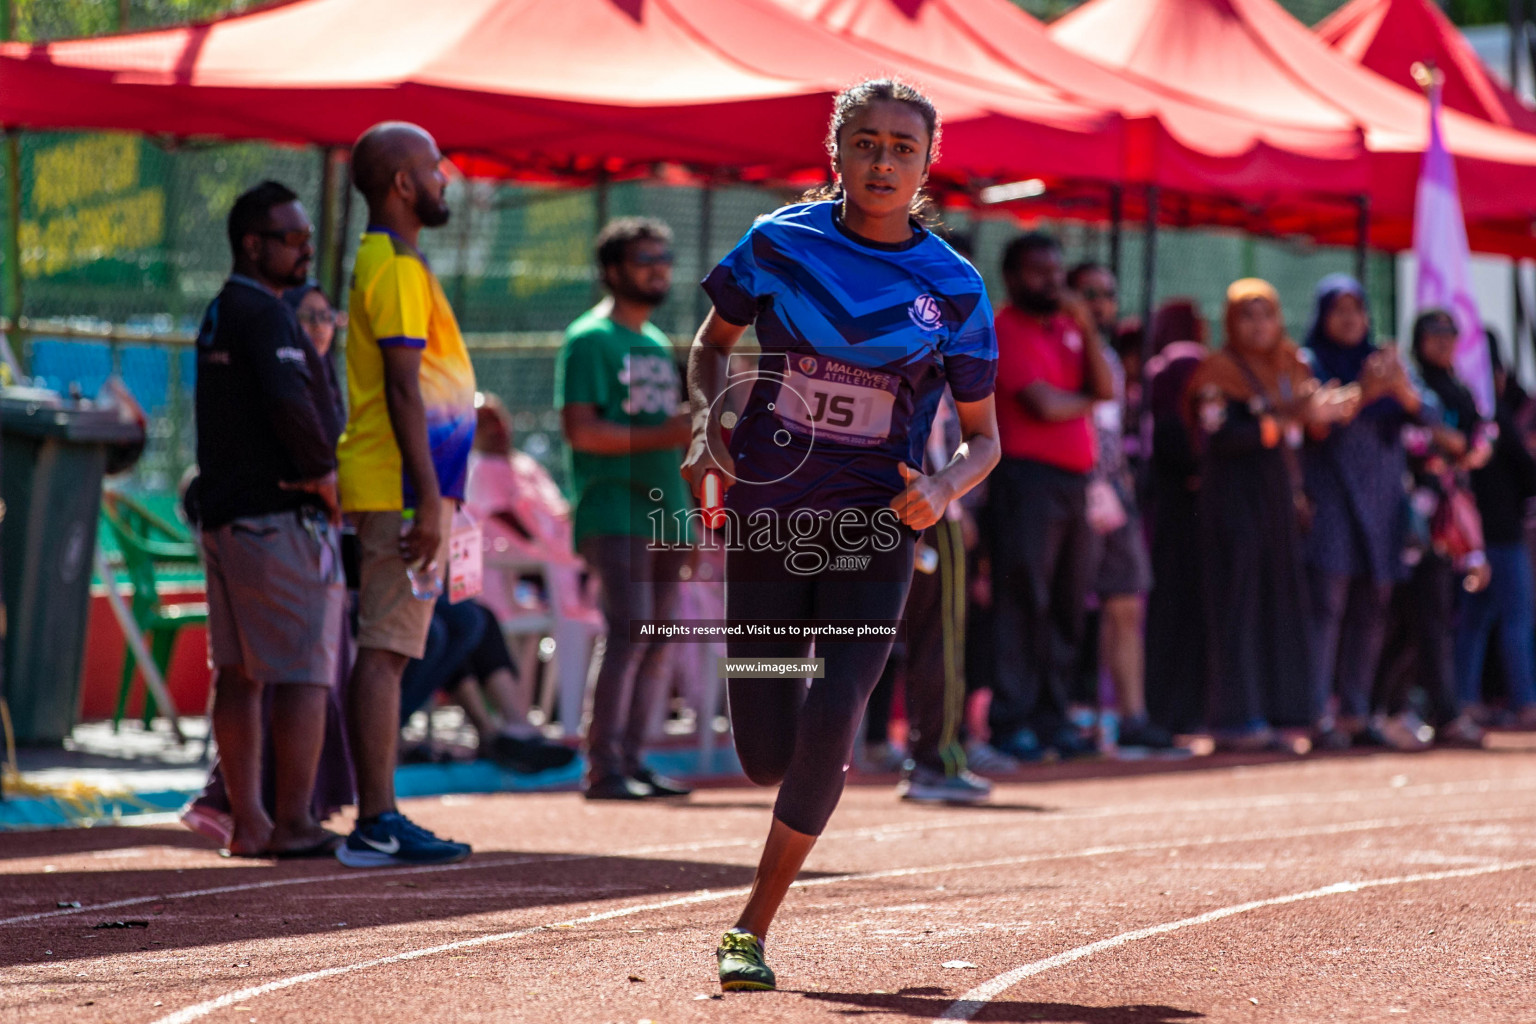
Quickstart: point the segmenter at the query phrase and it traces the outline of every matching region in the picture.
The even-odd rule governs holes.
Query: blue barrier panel
[[[30,343],[29,373],[35,378],[41,378],[44,385],[67,394],[71,385],[77,383],[84,397],[93,399],[112,371],[112,356],[110,346],[103,342],[37,338]]]
[[[148,414],[157,415],[165,411],[169,400],[170,355],[164,347],[145,345],[122,345],[119,349],[119,369],[124,382],[130,392]]]

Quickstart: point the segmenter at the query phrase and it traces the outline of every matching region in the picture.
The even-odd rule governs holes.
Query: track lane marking
[[[968,991],[948,1007],[936,1020],[971,1020],[994,998],[1021,981],[1057,967],[1146,938],[1162,935],[1260,909],[1297,903],[1330,896],[1389,886],[1480,876],[1536,867],[1536,859],[1512,862],[1500,862],[1483,866],[1378,879],[1342,882],[1316,889],[1229,906],[1184,919],[1130,931],[1060,953],[1054,956],[1012,969]]]
[[[384,957],[317,970],[246,988],[181,1009],[156,1020],[152,1024],[188,1024],[225,1007],[295,986],[373,968],[520,938],[554,930],[611,920],[682,906],[712,902],[748,894],[751,887],[741,886],[721,890],[703,889],[678,897],[603,911],[580,917],[426,947]],[[1195,839],[1096,847],[1075,851],[844,874],[794,882],[793,889],[805,889],[852,882],[862,882],[1090,857],[1188,847],[1344,834],[1393,828],[1522,818],[1517,814],[1491,815],[1484,814],[1452,819],[1389,819],[1285,830],[1267,830],[1248,834],[1207,836]],[[1487,867],[1435,875],[1487,873]],[[1339,883],[1368,887],[1371,883]],[[1263,903],[1243,906],[1251,910]],[[1536,866],[1536,860],[1519,864]]]
[[[629,857],[758,846],[762,841],[756,837],[646,846],[609,853],[567,853],[497,859],[487,854],[459,864],[334,873],[265,880],[199,889],[126,898],[78,908],[65,908],[0,918],[0,927],[155,903],[319,883],[520,866],[525,864],[574,862],[609,857]],[[1446,796],[1536,789],[1536,778],[1505,780],[1473,780],[1455,783],[1429,783],[1418,786],[1322,793],[1277,794],[1240,800],[1192,801],[1155,807],[1144,804],[1063,809],[1052,812],[1062,820],[1083,820],[1139,814],[1259,808],[1277,806],[1355,803],[1382,797]],[[1017,813],[959,817],[946,821],[926,821],[828,831],[821,839],[877,838],[933,830],[942,831],[1001,823],[1020,823]]]
[[[342,882],[518,866],[541,863],[574,863],[593,859],[635,857],[669,853],[689,853],[717,849],[757,846],[763,840],[754,837],[696,841],[687,843],[653,845],[602,853],[548,854],[502,858],[483,854],[469,861],[456,864],[352,871],[334,871],[328,874],[270,879],[208,888],[133,897],[75,908],[63,908],[0,919],[0,926],[25,923],[155,903],[335,881]],[[935,829],[945,830],[959,827],[961,822],[916,822],[830,831],[823,835],[823,839],[869,838],[876,839]],[[1017,816],[1011,814],[969,818],[963,823],[967,826],[1018,821]]]

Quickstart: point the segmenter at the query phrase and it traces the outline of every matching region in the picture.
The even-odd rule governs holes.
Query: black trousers
[[[990,478],[988,511],[993,547],[992,577],[995,665],[989,723],[993,736],[1002,739],[1027,727],[1046,737],[1064,722],[1070,685],[1082,639],[1084,607],[1092,539],[1086,516],[1086,476],[1030,460],[1005,458]]]
[[[1373,691],[1372,710],[1395,715],[1409,708],[1412,692],[1417,686],[1423,693],[1429,723],[1438,727],[1456,718],[1459,712],[1453,663],[1452,623],[1457,577],[1449,560],[1427,551],[1408,578],[1395,585],[1388,608],[1386,634]]]
[[[966,658],[966,558],[960,522],[944,519],[923,533],[920,542],[933,550],[938,560],[933,572],[914,571],[903,617],[906,624],[905,641],[894,646],[867,707],[866,744],[886,742],[888,734],[887,724],[898,678],[904,682],[905,709],[909,727],[909,751],[914,761],[923,767],[953,775],[965,768],[962,732],[967,691]]]
[[[631,620],[667,620],[673,618],[680,594],[680,574],[690,555],[684,549],[650,550],[644,537],[621,535],[595,535],[582,539],[580,553],[601,580],[601,605],[608,627],[605,649],[593,688],[587,743],[590,779],[595,780],[614,774],[633,774],[640,769],[648,730],[657,708],[667,700],[670,678],[664,671],[664,641],[638,642],[631,639]]]

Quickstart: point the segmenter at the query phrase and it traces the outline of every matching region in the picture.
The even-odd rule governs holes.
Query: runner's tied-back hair
[[[929,133],[927,158],[930,165],[938,156],[942,127],[939,113],[932,101],[914,85],[897,78],[869,79],[847,88],[836,96],[825,142],[829,157],[837,157],[841,133],[857,111],[879,102],[897,102],[907,105],[920,115]],[[830,182],[807,191],[801,198],[801,202],[810,202],[843,199],[841,184]],[[911,209],[912,215],[925,222],[935,219],[933,205],[925,191],[920,189],[913,199]]]

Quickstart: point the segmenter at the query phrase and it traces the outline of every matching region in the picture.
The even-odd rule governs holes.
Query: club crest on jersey
[[[814,376],[818,368],[817,360],[813,357],[809,356],[801,356],[798,361],[798,366],[801,373],[807,376]]]
[[[916,298],[908,310],[910,318],[916,326],[923,330],[932,331],[942,326],[942,315],[937,301],[930,294],[924,293]]]

